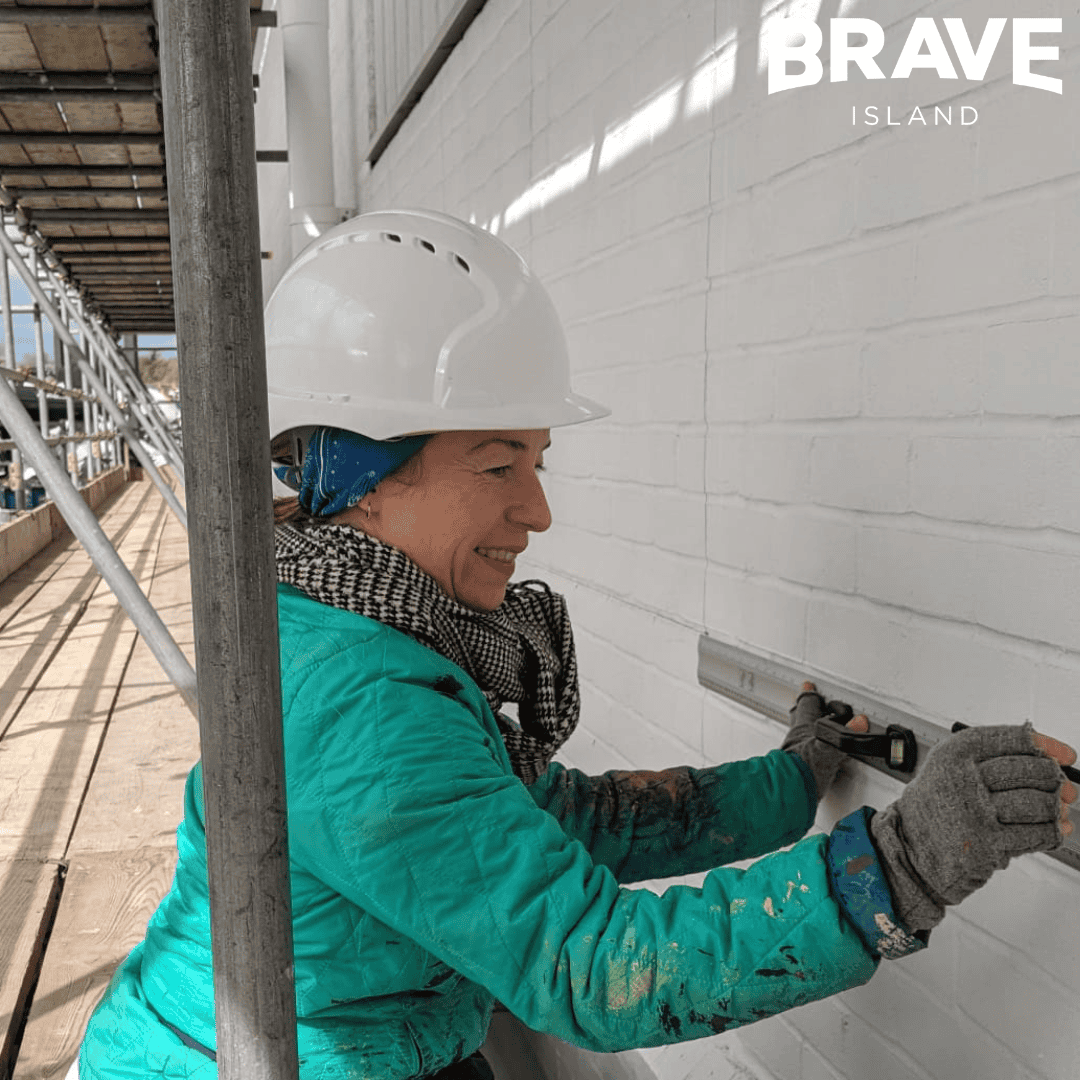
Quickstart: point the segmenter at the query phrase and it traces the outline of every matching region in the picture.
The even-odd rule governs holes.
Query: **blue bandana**
[[[426,434],[385,441],[374,440],[350,431],[319,426],[314,431],[308,444],[299,481],[298,499],[302,508],[312,515],[323,517],[333,516],[353,506],[388,474],[418,452],[431,436]],[[279,467],[274,470],[282,481],[297,480],[296,467]]]

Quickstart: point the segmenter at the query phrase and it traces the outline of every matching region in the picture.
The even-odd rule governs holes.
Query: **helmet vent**
[[[433,254],[435,253],[435,246],[429,241],[422,238],[417,238],[416,242],[418,246]]]
[[[455,253],[453,256],[455,263],[467,274],[471,272],[468,262],[459,255]]]
[[[384,240],[396,243],[401,243],[401,237],[399,234],[388,232],[384,232],[382,236]]]

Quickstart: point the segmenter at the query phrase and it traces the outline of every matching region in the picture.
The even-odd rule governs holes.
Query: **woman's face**
[[[442,432],[431,437],[419,453],[415,479],[407,463],[402,480],[388,478],[358,504],[337,518],[402,551],[434,578],[448,595],[472,609],[491,611],[504,600],[506,586],[515,569],[515,556],[527,548],[529,532],[543,532],[551,525],[551,515],[538,476],[544,451],[550,444],[548,428],[519,430]]]

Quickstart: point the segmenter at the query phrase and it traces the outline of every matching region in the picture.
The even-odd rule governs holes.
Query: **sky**
[[[27,363],[33,364],[36,353],[33,318],[31,314],[13,314],[14,344],[13,363],[17,366]],[[176,334],[147,334],[138,336],[139,350],[161,349],[165,351],[176,350]],[[12,307],[17,307],[33,304],[31,294],[13,268],[10,273]],[[47,363],[55,354],[54,337],[51,325],[46,317],[42,324]],[[0,324],[0,341],[4,340],[3,326]]]

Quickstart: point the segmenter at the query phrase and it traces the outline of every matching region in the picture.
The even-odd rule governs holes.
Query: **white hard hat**
[[[452,430],[543,428],[571,424],[608,415],[608,408],[571,391],[566,338],[547,292],[512,248],[482,228],[430,210],[364,213],[324,233],[289,267],[266,304],[266,343],[271,438],[316,426],[338,427],[380,440],[411,434]]]

